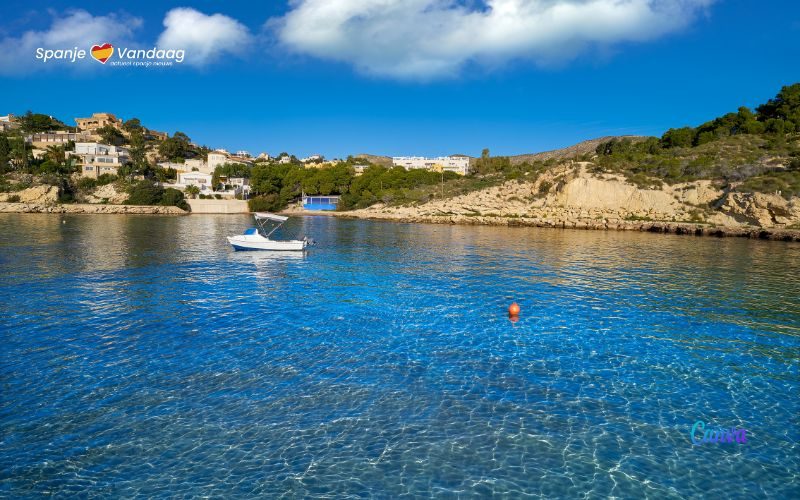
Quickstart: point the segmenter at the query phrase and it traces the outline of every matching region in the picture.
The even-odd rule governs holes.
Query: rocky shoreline
[[[723,237],[737,237],[753,239],[800,242],[800,230],[788,229],[765,228],[753,226],[716,226],[708,224],[653,221],[622,221],[610,222],[581,220],[557,221],[519,217],[515,218],[479,216],[474,217],[454,216],[390,216],[349,212],[320,212],[313,215],[333,215],[344,218],[375,220],[411,223],[509,226],[514,227],[533,227],[563,229],[598,230],[634,231],[681,235]]]
[[[346,212],[316,212],[289,210],[282,213],[289,215],[320,215],[354,219],[376,220],[392,222],[461,225],[484,225],[518,227],[533,227],[563,229],[634,231],[681,235],[724,237],[736,237],[754,239],[796,242],[800,242],[800,229],[766,228],[755,226],[720,226],[709,224],[682,222],[653,221],[552,220],[523,217],[470,216],[458,215],[406,215],[382,213],[365,210]],[[0,203],[0,213],[96,214],[186,215],[190,214],[176,207],[120,205],[76,204],[51,205],[27,203]]]
[[[63,214],[140,214],[163,215],[185,215],[189,213],[175,206],[149,206],[127,205],[93,204],[53,204],[19,203],[0,202],[0,213],[40,213]]]

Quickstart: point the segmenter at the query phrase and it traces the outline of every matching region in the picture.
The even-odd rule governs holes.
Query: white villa
[[[201,194],[208,196],[219,196],[229,199],[241,194],[245,195],[249,194],[250,190],[249,179],[241,178],[225,178],[224,176],[220,178],[220,184],[227,185],[228,189],[217,191],[213,183],[213,174],[196,171],[190,171],[177,173],[177,180],[175,184],[164,184],[164,186],[179,189],[183,191],[190,186],[195,186],[199,188]]]
[[[201,159],[186,159],[183,163],[169,162],[161,162],[157,164],[166,169],[171,168],[179,172],[195,172],[212,173],[213,171],[209,169],[207,163]]]
[[[313,161],[324,161],[324,157],[322,155],[318,154],[313,154],[301,160],[302,163],[307,163]]]
[[[70,153],[71,156],[75,156],[79,158],[81,175],[87,177],[96,178],[104,174],[110,174],[117,175],[119,167],[126,164],[130,161],[129,151],[125,148],[97,143],[87,143],[81,142],[75,144],[75,151]]]
[[[239,163],[247,165],[252,165],[252,160],[248,157],[232,155],[225,150],[219,149],[208,153],[207,170],[212,173],[217,167],[226,163]]]
[[[177,182],[174,187],[181,189],[184,189],[189,186],[197,186],[200,190],[201,193],[208,194],[213,191],[212,180],[212,175],[208,173],[205,173],[194,171],[188,172],[181,172],[177,174]]]
[[[427,157],[392,157],[393,166],[400,166],[406,169],[416,169],[439,170],[454,172],[460,175],[465,175],[469,173],[470,162],[470,158],[466,156],[449,156],[445,157],[425,158]]]

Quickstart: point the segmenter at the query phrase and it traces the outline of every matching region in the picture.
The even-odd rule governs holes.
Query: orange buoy
[[[515,316],[519,315],[520,311],[520,309],[519,305],[515,302],[514,302],[508,307],[508,312],[510,316]]]

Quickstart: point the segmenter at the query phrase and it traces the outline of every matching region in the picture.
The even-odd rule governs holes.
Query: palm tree
[[[64,146],[58,145],[52,145],[46,147],[45,157],[60,166],[66,163],[66,155]]]
[[[11,157],[16,169],[21,169],[27,172],[29,167],[31,152],[27,148],[24,139],[14,142],[11,149]]]
[[[186,194],[190,195],[193,200],[200,192],[200,190],[198,186],[192,185],[188,185],[185,189]]]

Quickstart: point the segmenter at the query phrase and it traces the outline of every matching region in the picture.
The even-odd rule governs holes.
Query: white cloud
[[[292,50],[321,58],[351,63],[361,72],[400,78],[434,78],[457,74],[466,63],[475,62],[490,66],[516,59],[528,59],[540,64],[568,61],[590,46],[608,46],[619,42],[651,40],[684,27],[716,0],[488,0],[477,6],[475,1],[433,0],[294,0],[290,11],[280,20],[270,23],[276,30],[281,41]]]
[[[64,17],[54,17],[49,29],[45,31],[26,31],[18,37],[10,36],[0,39],[0,75],[23,75],[37,70],[62,69],[67,66],[74,67],[87,67],[98,66],[89,58],[71,63],[63,61],[51,60],[45,63],[35,58],[36,48],[53,49],[71,49],[75,47],[88,51],[92,45],[107,42],[117,43],[128,40],[132,37],[134,31],[142,25],[142,19],[111,14],[104,16],[94,16],[83,10],[69,11]]]
[[[221,14],[208,15],[191,8],[174,8],[167,13],[164,20],[165,29],[158,39],[158,48],[173,49],[184,49],[186,53],[186,62],[198,66],[204,65],[227,53],[234,54],[244,54],[247,45],[251,40],[251,35],[246,27],[237,21]]]

